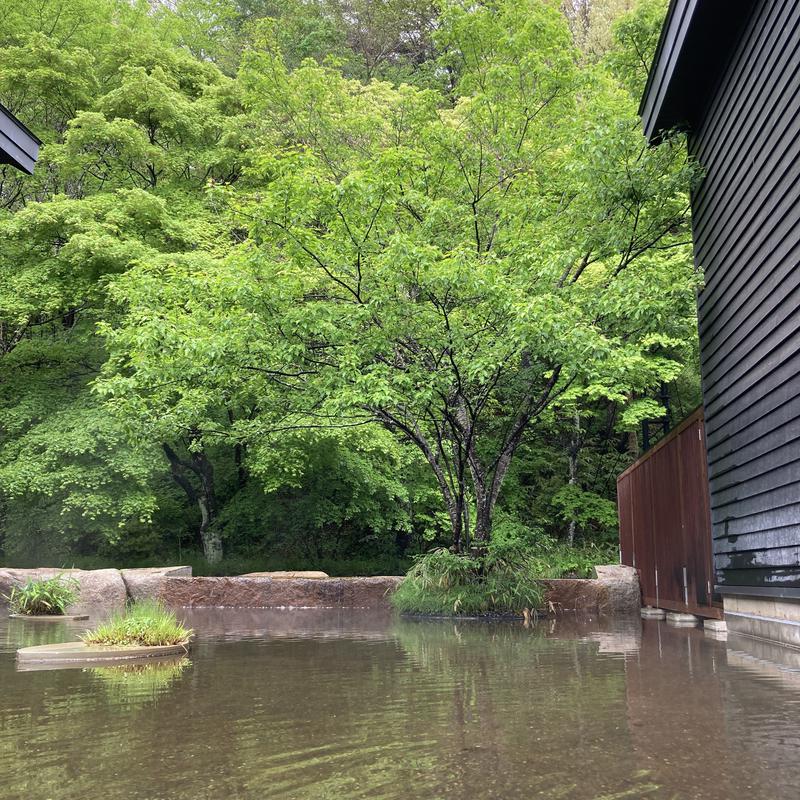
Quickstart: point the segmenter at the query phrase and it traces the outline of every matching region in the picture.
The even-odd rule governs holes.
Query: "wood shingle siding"
[[[640,111],[646,136],[652,143],[675,128],[686,130],[690,155],[702,165],[705,175],[691,197],[696,264],[705,274],[705,285],[698,298],[698,310],[711,520],[716,586],[724,594],[800,597],[800,0],[671,0]]]
[[[705,176],[692,199],[696,263],[705,272],[705,285],[698,302],[716,580],[721,587],[800,590],[800,268],[800,0],[762,0],[755,5],[737,43],[727,59],[707,108],[691,124],[688,136],[690,154],[703,166]]]

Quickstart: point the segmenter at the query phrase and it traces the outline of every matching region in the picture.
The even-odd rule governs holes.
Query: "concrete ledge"
[[[116,662],[147,658],[179,655],[188,652],[188,646],[180,645],[158,646],[91,646],[81,642],[69,642],[65,643],[42,645],[24,648],[17,651],[17,660],[22,663]]]
[[[390,595],[402,581],[402,577],[390,576],[359,578],[273,578],[240,576],[236,577],[167,577],[158,598],[172,608],[211,607],[268,608],[290,607],[299,608],[388,608]]]
[[[768,617],[742,612],[731,612],[726,609],[725,616],[728,631],[732,634],[747,636],[792,647],[800,648],[800,622],[792,620]]]
[[[55,622],[64,621],[71,621],[88,620],[90,615],[37,615],[15,614],[9,614],[9,619],[19,619],[33,621]]]

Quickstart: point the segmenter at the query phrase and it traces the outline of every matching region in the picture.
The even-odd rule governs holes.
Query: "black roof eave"
[[[42,141],[11,113],[4,106],[0,105],[0,163],[7,163],[28,174],[32,174]]]
[[[651,142],[657,141],[664,132],[676,128],[690,128],[698,122],[728,61],[743,28],[756,4],[756,0],[671,0],[639,109],[646,138]]]

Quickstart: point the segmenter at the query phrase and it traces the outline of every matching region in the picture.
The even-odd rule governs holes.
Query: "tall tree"
[[[380,424],[419,447],[437,483],[449,516],[454,547],[490,540],[494,509],[512,460],[528,431],[559,404],[601,399],[620,401],[674,377],[682,368],[678,354],[692,336],[695,277],[680,231],[688,210],[686,192],[695,171],[670,142],[650,151],[642,140],[630,98],[603,69],[579,72],[565,21],[549,3],[530,2],[452,3],[441,14],[437,36],[442,68],[453,74],[454,107],[443,109],[439,94],[409,87],[349,82],[336,70],[307,63],[292,71],[285,64],[270,33],[246,58],[240,79],[253,122],[257,156],[243,180],[214,194],[229,203],[234,218],[249,228],[249,239],[227,265],[216,267],[215,289],[223,292],[205,313],[169,305],[170,364],[177,356],[194,381],[260,396],[263,428]],[[135,270],[121,288],[129,302],[126,324],[146,336],[148,315],[137,295]],[[142,397],[160,379],[157,357],[140,371]],[[186,361],[189,352],[203,353],[203,376]],[[172,386],[174,403],[192,389]],[[222,276],[227,270],[238,277],[232,288]]]

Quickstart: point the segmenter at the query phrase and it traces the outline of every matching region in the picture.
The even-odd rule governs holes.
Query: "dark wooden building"
[[[9,164],[18,169],[29,174],[33,172],[41,143],[39,139],[30,131],[12,114],[0,104],[0,164]]]
[[[698,301],[715,592],[722,596],[729,629],[800,644],[800,0],[672,0],[640,110],[646,135],[651,142],[675,128],[687,131],[689,153],[702,167],[705,175],[691,199],[696,263],[705,272],[705,284]]]

